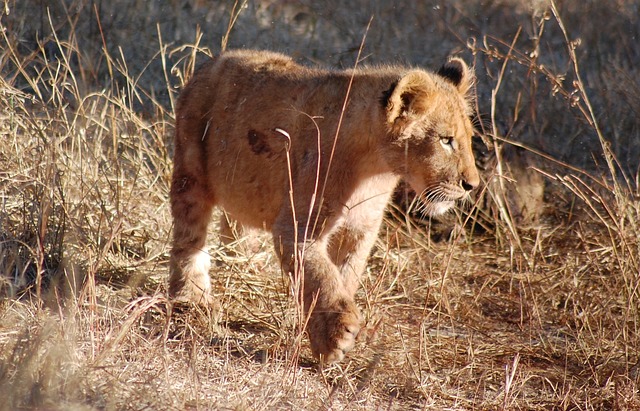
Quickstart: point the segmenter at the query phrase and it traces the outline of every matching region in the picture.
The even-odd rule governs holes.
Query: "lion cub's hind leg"
[[[171,204],[174,220],[173,241],[170,262],[169,295],[175,301],[193,303],[205,306],[212,306],[213,302],[210,292],[211,285],[209,275],[210,257],[205,249],[207,230],[213,206],[213,198],[196,179],[188,176],[180,177],[174,176],[171,191]]]

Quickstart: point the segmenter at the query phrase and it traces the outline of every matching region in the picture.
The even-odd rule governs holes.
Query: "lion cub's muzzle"
[[[441,183],[434,187],[424,190],[419,197],[422,203],[419,209],[424,212],[432,216],[440,215],[445,213],[449,210],[454,207],[456,202],[460,200],[467,200],[470,198],[469,194],[477,185],[477,183],[469,183],[462,180],[460,184],[456,184],[445,182]]]

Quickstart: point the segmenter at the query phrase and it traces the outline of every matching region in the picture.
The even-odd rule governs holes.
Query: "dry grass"
[[[639,160],[640,66],[638,4],[630,0],[549,4],[545,1],[427,2],[405,6],[397,2],[313,2],[261,1],[233,4],[173,0],[160,9],[156,2],[76,1],[45,2],[5,0],[0,25],[0,400],[0,409],[238,409],[639,410],[640,324],[640,217]],[[311,357],[287,280],[280,273],[269,242],[260,237],[260,250],[227,256],[212,246],[214,289],[223,307],[220,313],[170,312],[164,296],[171,225],[167,201],[170,170],[173,102],[180,85],[190,76],[197,56],[220,44],[285,49],[304,60],[352,66],[371,15],[375,16],[364,47],[365,62],[402,60],[434,67],[453,49],[475,61],[483,131],[498,162],[485,195],[493,200],[476,213],[491,230],[434,245],[423,226],[387,220],[375,248],[358,298],[366,323],[355,350],[342,365],[319,371]],[[535,160],[535,171],[547,179],[546,206],[540,223],[521,228],[507,198],[514,186],[501,152],[507,144],[517,145]]]

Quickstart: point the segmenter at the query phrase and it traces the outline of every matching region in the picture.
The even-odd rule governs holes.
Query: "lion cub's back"
[[[218,58],[218,64],[223,65],[228,64],[230,68],[232,67],[252,70],[256,72],[270,72],[274,74],[278,72],[288,73],[304,68],[292,60],[292,58],[286,55],[271,51],[257,50],[234,50],[223,53]]]
[[[216,83],[220,86],[229,86],[237,95],[257,92],[259,88],[265,86],[265,82],[272,83],[287,83],[294,82],[311,73],[313,70],[298,64],[290,57],[276,52],[252,50],[234,50],[225,52],[213,59],[211,63],[203,68],[205,76],[211,85]],[[215,92],[219,94],[223,87],[219,87]],[[230,93],[226,98],[234,98]],[[196,77],[202,74],[197,72]]]

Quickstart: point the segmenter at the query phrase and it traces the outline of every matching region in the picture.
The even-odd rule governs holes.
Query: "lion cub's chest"
[[[391,195],[398,181],[398,177],[389,172],[368,177],[361,182],[357,186],[346,202],[343,209],[345,221],[348,225],[363,225],[378,224]]]

